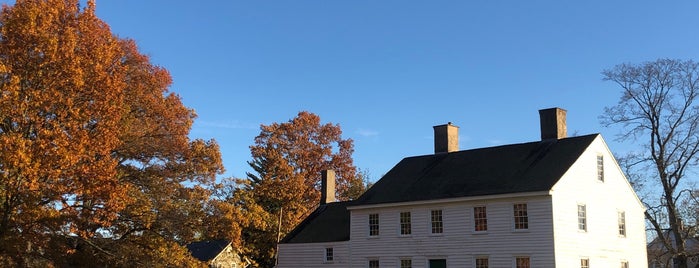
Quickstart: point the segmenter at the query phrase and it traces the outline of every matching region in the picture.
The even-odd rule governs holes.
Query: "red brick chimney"
[[[448,124],[435,126],[433,127],[434,131],[434,144],[435,154],[441,153],[445,153],[454,152],[459,150],[458,137],[458,127],[449,122]]]
[[[324,170],[320,172],[322,177],[321,186],[321,198],[320,203],[321,205],[334,202],[336,201],[335,194],[335,174],[334,170]]]
[[[566,110],[557,107],[553,108],[539,110],[540,117],[541,139],[544,140],[561,139],[567,137],[566,114]]]

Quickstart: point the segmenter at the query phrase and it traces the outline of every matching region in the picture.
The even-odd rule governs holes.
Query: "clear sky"
[[[261,125],[287,121],[303,110],[318,114],[324,122],[340,124],[344,138],[354,139],[356,166],[369,172],[372,180],[376,180],[404,157],[433,153],[432,126],[451,122],[460,127],[460,149],[466,149],[539,140],[538,110],[557,106],[568,110],[568,135],[602,133],[613,151],[623,151],[626,146],[613,141],[619,129],[602,127],[598,119],[604,107],[616,104],[621,93],[614,83],[602,81],[601,71],[621,63],[638,63],[659,58],[699,59],[699,1],[574,1],[506,1],[263,1],[97,0],[97,14],[121,37],[135,39],[142,52],[150,56],[152,62],[169,70],[175,80],[171,90],[180,95],[187,106],[196,110],[199,116],[190,135],[196,138],[215,139],[220,145],[227,176],[244,177],[250,158],[249,148]]]

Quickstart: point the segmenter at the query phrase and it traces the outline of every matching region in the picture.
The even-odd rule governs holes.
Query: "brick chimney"
[[[458,127],[453,125],[450,121],[448,124],[435,126],[433,127],[434,131],[434,142],[435,154],[441,153],[445,153],[454,152],[459,150],[458,139]]]
[[[567,137],[566,114],[566,110],[557,107],[553,108],[539,110],[540,118],[541,138],[542,140],[561,139]]]
[[[322,177],[321,186],[321,198],[320,203],[321,205],[334,202],[336,201],[335,196],[335,174],[334,170],[324,170],[320,172]]]

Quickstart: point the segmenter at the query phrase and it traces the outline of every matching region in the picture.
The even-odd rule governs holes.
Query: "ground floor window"
[[[378,268],[380,267],[379,262],[379,260],[369,260],[369,268]]]
[[[412,268],[412,260],[410,259],[401,259],[400,262],[400,268]]]
[[[587,268],[591,267],[589,265],[589,259],[585,258],[584,258],[580,260],[580,267],[583,268]]]
[[[489,268],[489,261],[488,257],[476,257],[475,262],[475,268]]]
[[[526,256],[519,256],[515,258],[515,264],[516,268],[531,268],[530,262],[530,258]]]

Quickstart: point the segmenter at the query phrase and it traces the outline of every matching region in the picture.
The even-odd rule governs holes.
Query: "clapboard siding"
[[[342,242],[314,243],[283,243],[279,245],[278,267],[306,267],[310,268],[319,267],[348,267],[350,255],[348,251],[349,247],[349,241],[344,241]],[[330,247],[333,248],[334,254],[334,260],[331,262],[325,262],[325,250]]]
[[[553,263],[553,237],[551,215],[551,202],[549,196],[531,197],[476,201],[407,206],[373,209],[356,209],[352,211],[350,247],[352,267],[366,267],[369,259],[379,259],[382,267],[398,267],[400,258],[413,258],[413,267],[426,267],[428,259],[447,259],[448,267],[473,267],[475,256],[489,256],[492,267],[510,266],[514,256],[524,255],[531,256],[533,267],[551,267]],[[514,203],[528,203],[529,229],[525,231],[515,231],[513,225],[513,207]],[[486,205],[488,216],[488,231],[483,233],[473,232],[473,206]],[[412,218],[412,235],[402,237],[399,232],[399,214],[410,210]],[[443,213],[444,234],[431,234],[431,210],[442,209]],[[368,237],[368,214],[378,213],[380,220],[380,235],[376,237]]]
[[[628,261],[631,267],[647,267],[644,209],[602,139],[598,137],[573,165],[552,189],[555,246],[556,258],[556,267],[574,267],[579,266],[579,260],[584,257],[590,259],[591,266],[598,267],[619,267],[622,260]],[[578,221],[577,208],[578,204],[585,204],[587,209],[588,231],[584,232],[578,231]],[[617,211],[624,211],[626,219],[626,237],[619,236],[617,221]],[[604,159],[604,171],[605,177],[603,182],[597,181],[597,155],[602,155]]]

